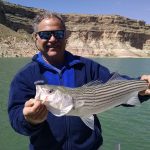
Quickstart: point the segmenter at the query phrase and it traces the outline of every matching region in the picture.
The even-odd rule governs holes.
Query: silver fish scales
[[[148,84],[146,81],[138,80],[113,80],[115,81],[111,81],[105,84],[100,84],[89,86],[83,85],[85,86],[75,89],[68,89],[68,93],[73,97],[74,105],[74,109],[79,109],[75,112],[77,113],[78,110],[79,114],[78,114],[80,117],[82,113],[83,116],[87,115],[100,113],[118,105],[125,103],[127,103],[127,102],[131,96],[135,95],[133,94],[137,95],[138,91],[140,91],[144,90],[148,88]],[[129,103],[130,105],[134,105],[134,103]],[[72,114],[77,115],[73,113],[73,112],[69,114]]]
[[[61,86],[45,85],[36,85],[37,90],[35,98],[38,99],[42,100],[45,105],[46,105],[48,110],[52,113],[57,116],[70,115],[77,116],[81,117],[85,124],[89,126],[92,130],[94,125],[90,126],[88,122],[87,124],[87,118],[93,114],[97,114],[110,109],[114,107],[124,103],[132,105],[137,105],[135,104],[139,101],[137,96],[139,91],[142,91],[147,89],[149,84],[145,81],[141,80],[112,80],[102,85],[99,81],[95,81],[87,84],[81,87],[75,88],[69,88]],[[91,118],[91,120],[94,124],[93,118]]]

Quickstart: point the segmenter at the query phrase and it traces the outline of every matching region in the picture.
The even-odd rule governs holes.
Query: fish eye
[[[51,89],[50,88],[49,93],[51,93],[55,90]]]

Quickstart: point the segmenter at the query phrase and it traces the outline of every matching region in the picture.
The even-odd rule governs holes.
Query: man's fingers
[[[34,105],[35,99],[31,99],[27,101],[26,100],[25,107],[32,107]]]
[[[142,75],[141,78],[141,80],[145,80],[146,81],[150,84],[150,75]]]
[[[25,106],[23,110],[24,115],[30,115],[35,114],[39,111],[41,106],[43,106],[43,104],[41,103],[42,102],[34,99],[31,99],[25,103]]]
[[[150,90],[149,92],[150,88],[150,75],[143,75],[141,76],[141,80],[143,80],[147,81],[147,82],[149,86],[147,90],[145,92],[146,94],[150,94]]]
[[[148,90],[145,90],[145,95],[150,95],[150,89],[146,89]]]
[[[32,111],[36,113],[38,112],[43,105],[41,102],[41,101],[36,100],[33,106],[32,107]]]
[[[48,111],[46,107],[43,105],[37,113],[35,117],[35,119],[45,119],[47,116]]]

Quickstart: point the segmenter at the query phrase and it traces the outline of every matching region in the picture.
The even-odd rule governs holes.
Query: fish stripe
[[[119,99],[127,95],[128,93],[133,92],[138,90],[139,91],[144,90],[148,88],[148,84],[144,81],[136,81],[136,80],[129,82],[125,82],[120,85],[116,84],[115,85],[115,86],[107,88],[108,86],[108,85],[101,87],[103,86],[96,87],[92,90],[88,90],[86,89],[85,93],[81,92],[79,95],[79,92],[75,98],[75,104],[79,102],[80,101],[84,101],[84,106],[83,104],[82,109],[96,109],[101,108],[107,104],[115,103],[115,101],[118,105],[124,102],[122,101],[118,102]],[[105,91],[104,89],[105,87]]]

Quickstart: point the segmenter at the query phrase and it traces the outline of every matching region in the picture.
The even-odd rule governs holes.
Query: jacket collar
[[[69,52],[65,50],[64,54],[65,56],[66,61],[67,59],[65,66],[68,67],[73,67],[75,65],[84,65],[84,63],[80,60],[80,56],[78,56],[74,55]],[[58,69],[52,65],[48,64],[43,60],[41,52],[37,53],[37,54],[33,56],[32,60],[37,62],[41,64],[43,66],[48,69],[56,70],[58,73],[59,69]]]

